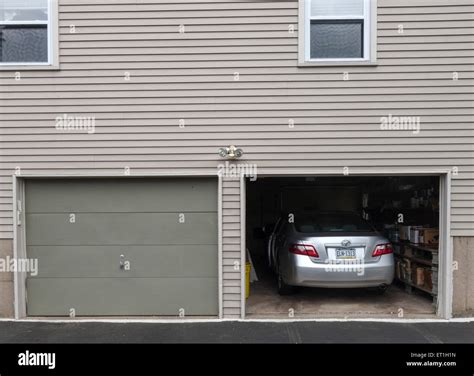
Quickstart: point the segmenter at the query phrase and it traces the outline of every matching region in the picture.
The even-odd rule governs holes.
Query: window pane
[[[311,0],[311,17],[324,16],[350,16],[348,15],[363,16],[364,14],[364,0]]]
[[[23,26],[11,25],[0,26],[0,62],[18,63],[39,62],[48,62],[48,34],[46,25],[27,25]]]
[[[374,230],[370,223],[358,216],[351,213],[319,213],[320,215],[313,217],[305,215],[299,216],[295,216],[295,226],[298,232],[306,233],[325,232],[341,232],[345,231],[352,232],[373,232]]]
[[[363,58],[363,21],[311,21],[310,44],[310,55],[312,59],[325,58]]]
[[[48,21],[48,0],[0,0],[0,21]]]

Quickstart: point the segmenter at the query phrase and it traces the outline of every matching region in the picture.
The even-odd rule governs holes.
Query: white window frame
[[[48,6],[48,20],[28,21],[4,21],[0,20],[0,25],[47,25],[48,41],[48,62],[0,62],[0,70],[30,70],[53,69],[59,69],[59,50],[58,45],[59,41],[58,20],[58,0],[47,0]]]
[[[299,38],[299,65],[365,65],[376,64],[377,46],[377,0],[364,0],[364,15],[326,16],[311,16],[311,0],[300,0],[300,16],[299,21],[300,29]],[[312,59],[310,55],[311,29],[311,20],[363,20],[364,25],[363,36],[363,48],[364,56],[361,58],[324,58]]]

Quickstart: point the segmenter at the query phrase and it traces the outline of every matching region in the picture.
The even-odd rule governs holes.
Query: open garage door
[[[289,314],[297,318],[361,318],[390,317],[433,318],[439,304],[440,261],[447,251],[440,239],[447,237],[440,232],[441,219],[440,212],[440,178],[436,176],[412,176],[360,176],[327,177],[302,176],[262,177],[246,183],[246,237],[247,257],[253,267],[249,296],[246,302],[246,316],[254,318],[287,318]]]
[[[37,316],[67,316],[72,312],[79,316],[154,315],[218,315],[217,180],[201,178],[161,179],[46,179],[26,181],[26,246],[27,256],[38,260],[39,274],[27,277],[27,314]]]

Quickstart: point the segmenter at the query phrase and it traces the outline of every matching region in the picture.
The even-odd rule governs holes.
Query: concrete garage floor
[[[416,292],[409,294],[405,292],[403,288],[396,285],[391,286],[384,295],[379,295],[374,291],[363,289],[334,289],[302,288],[297,290],[293,296],[279,296],[276,287],[276,277],[270,274],[259,274],[260,280],[251,284],[250,295],[246,305],[246,315],[248,319],[277,318],[289,318],[290,308],[294,313],[294,318],[315,318],[321,319],[330,318],[435,318],[435,312],[430,296]],[[400,309],[403,309],[403,316],[399,317]]]

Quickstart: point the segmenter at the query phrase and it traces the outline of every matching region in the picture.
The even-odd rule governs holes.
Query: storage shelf
[[[439,253],[438,248],[432,248],[428,247],[425,245],[419,245],[407,242],[392,242],[392,244],[403,246],[407,246],[424,251],[430,252],[433,253]]]
[[[397,208],[392,207],[388,208],[383,208],[384,211],[418,211],[422,210],[432,212],[437,212],[440,210],[429,207],[421,207],[417,208],[407,207],[403,207]],[[382,210],[379,208],[377,209],[375,208],[369,210]]]
[[[399,254],[400,253],[394,253],[394,255],[401,258],[405,258],[415,262],[421,264],[428,266],[432,266],[437,264],[433,264],[433,262],[429,260],[425,260],[411,256]]]
[[[409,260],[418,265],[427,267],[431,269],[432,273],[432,280],[437,280],[437,271],[438,263],[433,261],[434,256],[438,254],[438,249],[431,248],[425,245],[419,245],[413,244],[409,242],[393,242],[393,244],[398,245],[402,248],[409,247],[418,252],[422,251],[431,254],[431,260],[423,259],[421,255],[416,256],[403,254],[395,252],[394,253],[399,260],[405,259]],[[434,292],[433,289],[429,290],[423,286],[420,286],[410,280],[403,280],[397,276],[397,280],[412,288],[417,289],[424,292],[436,297],[438,292]],[[411,267],[411,274],[414,273],[414,269],[415,268]]]
[[[419,286],[413,283],[414,282],[406,281],[398,278],[396,279],[403,283],[412,287],[418,289],[431,295],[435,295],[432,290],[430,290],[422,286]]]

